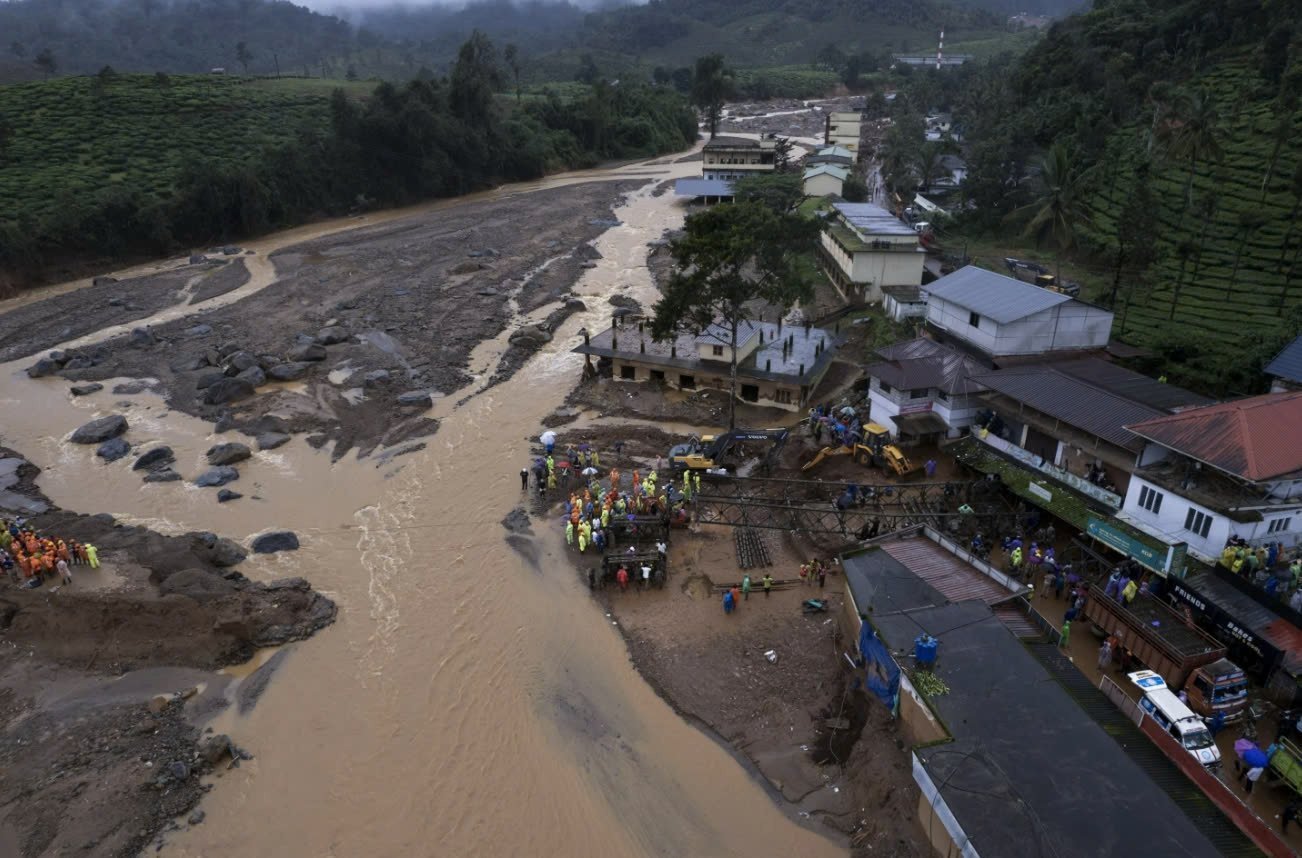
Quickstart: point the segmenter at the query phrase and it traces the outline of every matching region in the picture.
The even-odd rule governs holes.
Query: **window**
[[[1138,502],[1140,507],[1155,514],[1159,513],[1163,498],[1163,494],[1152,489],[1147,486],[1142,486],[1140,492]]]
[[[663,383],[665,380],[665,375],[664,371],[658,370],[650,370],[650,379],[654,382],[659,382]]]
[[[679,384],[680,388],[687,389],[695,389],[696,385],[694,376],[688,375],[680,375]]]
[[[910,391],[909,396],[912,399],[919,399],[926,398],[928,394],[928,389],[914,389]]]
[[[975,312],[970,312],[969,317],[969,325],[973,327],[979,327],[980,323],[980,315]]]
[[[1274,534],[1290,530],[1291,517],[1284,518],[1276,519],[1271,521],[1268,526],[1268,534]]]
[[[723,356],[724,352],[724,347],[721,345],[712,345],[712,354],[715,356]]]
[[[1207,537],[1209,532],[1212,521],[1212,516],[1191,507],[1188,511],[1185,521],[1184,529],[1205,538]]]
[[[781,388],[776,388],[774,396],[774,400],[780,404],[791,404],[792,400],[792,394],[790,390]]]
[[[636,380],[636,367],[631,365],[621,365],[620,376],[622,380]]]
[[[949,402],[949,397],[948,393],[943,390],[938,389],[936,394],[936,398],[940,401],[945,402]]]
[[[891,393],[892,389],[888,383],[879,380],[879,387],[882,393]]]

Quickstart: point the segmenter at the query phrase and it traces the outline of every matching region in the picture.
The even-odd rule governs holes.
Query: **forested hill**
[[[1099,300],[1114,305],[1122,338],[1150,348],[1172,382],[1221,393],[1250,392],[1261,385],[1260,365],[1302,328],[1302,137],[1302,6],[1293,0],[1100,0],[1092,11],[1063,21],[1021,58],[956,75],[950,97],[963,120],[969,168],[967,192],[985,229],[1001,235],[1028,225],[1046,246],[1061,250],[1094,273]]]

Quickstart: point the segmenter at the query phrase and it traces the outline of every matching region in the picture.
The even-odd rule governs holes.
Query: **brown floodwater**
[[[0,367],[4,440],[44,468],[40,485],[57,504],[86,512],[106,511],[169,533],[206,528],[241,540],[265,528],[293,528],[303,540],[299,552],[251,558],[241,569],[258,580],[301,574],[340,604],[339,621],[308,641],[293,645],[255,708],[242,716],[232,706],[213,723],[256,757],[222,776],[203,803],[207,822],[169,836],[164,856],[613,856],[846,855],[844,847],[795,822],[721,745],[678,717],[634,671],[617,628],[591,600],[548,522],[536,522],[534,563],[506,545],[500,520],[521,501],[518,476],[542,417],[556,407],[579,376],[582,358],[570,353],[583,326],[596,330],[609,321],[606,297],[622,292],[649,304],[656,297],[645,263],[648,242],[682,221],[683,209],[671,194],[650,196],[657,181],[699,171],[691,164],[629,167],[564,176],[473,197],[499,197],[593,179],[646,178],[617,214],[623,222],[595,242],[603,256],[575,288],[591,309],[568,319],[550,344],[506,383],[480,392],[505,344],[503,337],[475,351],[469,402],[454,394],[435,405],[443,424],[426,449],[385,463],[348,456],[335,463],[299,439],[242,465],[238,502],[217,506],[213,493],[181,483],[143,485],[123,462],[107,466],[62,439],[84,420],[120,407],[110,390],[73,400],[58,379],[30,380],[19,372],[31,359]],[[171,444],[185,475],[199,471],[203,451],[215,441],[210,424],[167,409],[160,396],[131,396],[129,440]],[[253,279],[222,302],[275,286],[270,251],[333,231],[411,215],[425,216],[465,201],[447,201],[418,209],[302,228],[254,242]]]

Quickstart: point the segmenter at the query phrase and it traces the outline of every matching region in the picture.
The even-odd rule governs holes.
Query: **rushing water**
[[[603,257],[575,288],[591,309],[568,319],[552,342],[507,383],[476,394],[458,408],[459,394],[440,401],[441,428],[425,450],[384,464],[312,451],[300,439],[242,465],[241,502],[217,506],[212,494],[178,483],[145,485],[121,463],[105,467],[86,449],[61,442],[68,431],[121,399],[106,391],[74,401],[59,380],[30,381],[18,371],[31,360],[0,367],[5,440],[46,469],[40,484],[57,504],[81,511],[109,511],[167,532],[206,528],[239,538],[272,527],[298,530],[304,546],[297,553],[250,559],[242,569],[253,578],[303,575],[340,604],[339,622],[309,641],[294,645],[257,706],[244,716],[230,708],[214,723],[257,757],[221,777],[204,802],[207,822],[169,837],[166,856],[587,856],[844,855],[844,849],[793,822],[721,746],[676,716],[633,671],[620,635],[581,586],[551,527],[537,527],[538,563],[531,563],[505,545],[500,520],[521,501],[518,471],[540,422],[580,376],[581,358],[570,353],[581,328],[599,329],[608,319],[605,298],[619,291],[649,304],[655,294],[645,265],[646,243],[682,221],[683,210],[671,194],[653,198],[654,181],[697,172],[698,163],[573,174],[474,197],[503,197],[590,179],[647,178],[617,213],[623,222],[596,241]],[[174,446],[182,472],[193,473],[213,438],[210,424],[168,410],[160,398],[145,394],[127,411],[132,442],[159,441]],[[250,283],[218,301],[232,301],[275,284],[269,252],[318,235],[463,203],[455,202],[309,227],[254,242]],[[478,348],[471,362],[482,379],[490,376],[505,340]],[[169,308],[147,323],[174,317]]]

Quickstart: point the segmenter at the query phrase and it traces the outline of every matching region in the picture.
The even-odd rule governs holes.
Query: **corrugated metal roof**
[[[966,354],[926,338],[916,338],[879,349],[877,353],[887,360],[867,367],[867,374],[900,389],[937,388],[949,394],[964,394],[972,391],[975,387],[969,380],[972,375],[988,371],[985,367]]]
[[[733,196],[732,184],[725,180],[694,178],[679,178],[675,184],[675,195],[695,197],[702,196]]]
[[[829,164],[825,164],[806,169],[803,174],[803,179],[807,180],[821,174],[830,175],[839,180],[844,182],[849,176],[849,172],[848,168]]]
[[[991,605],[1012,598],[1015,594],[925,537],[916,536],[883,543],[881,547],[910,571],[929,584],[952,602],[975,600]]]
[[[1282,666],[1291,676],[1298,676],[1302,671],[1302,631],[1270,609],[1262,605],[1227,582],[1220,580],[1214,572],[1205,571],[1192,574],[1183,582],[1219,606],[1237,621],[1271,643],[1284,654]]]
[[[862,236],[883,235],[909,235],[916,236],[916,231],[882,207],[871,203],[857,203],[837,202],[833,206],[847,223]]]
[[[1025,283],[997,273],[969,265],[939,279],[928,286],[929,294],[1004,324],[1018,320],[1072,300],[1068,296]]]
[[[853,159],[853,153],[849,150],[843,147],[837,146],[829,146],[817,150],[816,154],[820,156],[824,156],[841,157]]]
[[[1177,386],[1164,383],[1100,358],[1088,357],[1064,361],[1056,361],[1051,364],[1055,369],[1134,402],[1144,404],[1163,411],[1173,412],[1178,409],[1213,404],[1213,400]]]
[[[1256,482],[1287,477],[1302,476],[1302,391],[1252,397],[1193,409],[1175,414],[1127,424],[1134,433],[1231,474]]]
[[[1302,383],[1302,335],[1283,348],[1265,368],[1265,375],[1279,378],[1298,383]]]
[[[1141,440],[1125,426],[1165,415],[1160,411],[1098,388],[1046,365],[1010,368],[972,377],[973,381],[1030,407],[1040,412],[1119,446],[1138,451],[1144,445]]]

